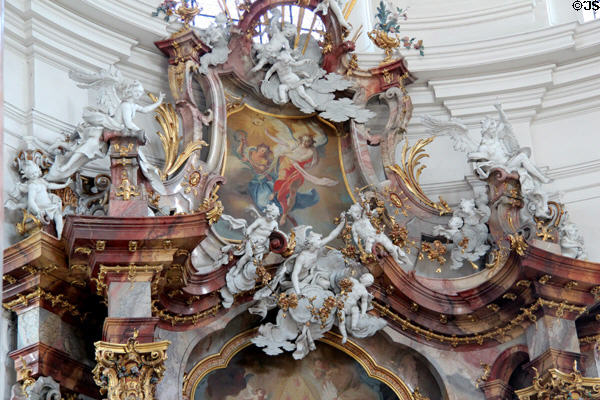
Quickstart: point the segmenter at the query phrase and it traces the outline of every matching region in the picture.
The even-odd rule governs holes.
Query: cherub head
[[[269,203],[265,208],[265,214],[267,218],[272,219],[276,219],[280,214],[279,208],[274,204],[273,203]]]
[[[277,56],[277,60],[283,62],[289,62],[293,61],[293,59],[289,51],[280,51],[278,55]]]
[[[363,284],[366,288],[374,283],[374,279],[373,275],[369,273],[364,273],[366,274],[361,275],[359,280],[361,284]]]
[[[314,137],[310,134],[305,134],[301,136],[300,135],[299,141],[301,146],[305,148],[309,148],[314,147],[315,141]]]
[[[34,161],[30,160],[26,160],[26,161],[23,165],[21,172],[22,175],[25,179],[30,180],[36,179],[42,176],[42,172],[40,168]]]
[[[463,225],[463,219],[457,216],[453,216],[449,221],[448,223],[448,227],[453,230],[457,230],[461,228]]]
[[[475,207],[475,204],[473,199],[461,199],[460,203],[459,205],[461,210],[466,213],[472,213]]]
[[[574,240],[578,239],[580,235],[577,226],[573,223],[568,223],[563,229],[564,235],[568,238]]]
[[[123,89],[121,95],[123,100],[134,99],[139,99],[144,93],[144,88],[138,80],[134,80],[126,84]]]
[[[361,218],[363,209],[362,208],[360,204],[356,203],[354,203],[350,208],[348,212],[351,217],[356,221],[360,219]]]
[[[481,131],[482,139],[494,139],[495,137],[496,132],[497,128],[497,121],[494,120],[488,117],[486,117],[480,121],[481,127]]]
[[[228,21],[228,19],[225,13],[221,12],[215,16],[215,23],[218,24],[226,24]]]
[[[308,234],[307,239],[308,244],[314,247],[318,247],[320,242],[322,238],[322,235],[313,231],[312,231]]]

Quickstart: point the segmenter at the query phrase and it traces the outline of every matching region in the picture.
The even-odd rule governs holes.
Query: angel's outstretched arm
[[[512,132],[512,126],[510,122],[509,122],[506,114],[502,108],[502,104],[496,103],[498,104],[494,104],[494,106],[497,110],[499,115],[500,120],[504,125],[506,128]],[[503,129],[499,132],[499,135],[503,135],[504,133]]]
[[[339,234],[345,225],[346,221],[344,213],[341,218],[341,221],[335,229],[326,237],[321,240],[321,245],[324,246],[336,238]]]
[[[62,189],[68,186],[72,183],[72,179],[70,177],[65,183],[61,184],[50,182],[49,181],[47,185],[48,189],[54,190],[58,189]]]
[[[156,102],[150,105],[146,106],[139,106],[138,104],[138,111],[142,112],[143,113],[148,113],[153,111],[161,105],[165,97],[165,94],[161,92]]]

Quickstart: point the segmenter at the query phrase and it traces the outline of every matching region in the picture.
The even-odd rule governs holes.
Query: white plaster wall
[[[409,128],[407,138],[412,142],[426,135],[417,116],[427,113],[442,117],[459,117],[468,122],[473,134],[478,134],[477,122],[484,116],[493,114],[493,102],[503,102],[522,146],[532,146],[534,160],[556,180],[547,188],[564,199],[572,219],[584,231],[590,260],[600,261],[600,247],[594,245],[600,237],[598,225],[600,214],[600,141],[597,128],[600,117],[600,21],[579,24],[579,15],[570,12],[559,0],[492,0],[484,2],[472,0],[395,1],[400,6],[409,6],[409,20],[401,24],[403,32],[426,40],[426,57],[407,52],[408,67],[420,79],[408,88],[416,108]],[[162,19],[149,17],[158,1],[148,0],[116,2],[109,0],[7,0],[4,63],[5,85],[5,133],[4,166],[5,190],[10,190],[16,176],[9,166],[21,136],[30,133],[50,141],[79,122],[82,107],[87,104],[87,94],[68,79],[67,72],[72,68],[95,70],[116,62],[125,76],[139,79],[148,91],[168,91],[165,59],[152,43],[167,34]],[[426,190],[433,198],[440,194],[453,203],[469,193],[464,176],[470,174],[462,154],[451,149],[449,138],[437,138],[429,148],[430,157],[422,179]],[[362,37],[358,50],[359,62],[364,67],[377,66],[383,55]],[[371,23],[360,18],[374,14],[377,1],[360,0],[350,18],[354,27],[363,24],[367,31]],[[157,128],[150,116],[141,116],[140,123],[146,129],[151,142],[148,146],[160,157],[160,150],[154,132]],[[5,245],[17,240],[11,221],[5,223]],[[103,162],[95,162],[92,169],[101,170]]]

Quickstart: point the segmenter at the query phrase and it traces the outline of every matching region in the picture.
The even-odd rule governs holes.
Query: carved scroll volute
[[[519,182],[519,178],[517,174],[507,174],[504,170],[496,169],[490,173],[488,180],[489,192],[489,197],[491,208],[491,215],[489,221],[489,228],[491,234],[496,241],[503,240],[507,232],[515,232],[521,228],[521,224],[519,215],[520,211],[523,206],[523,201],[520,195]]]

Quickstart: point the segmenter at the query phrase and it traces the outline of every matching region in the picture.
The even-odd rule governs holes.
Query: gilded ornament
[[[398,175],[406,187],[418,200],[439,212],[439,215],[450,214],[452,210],[444,199],[439,196],[439,202],[432,202],[424,192],[420,184],[419,179],[422,172],[427,166],[420,163],[422,159],[429,157],[424,148],[433,141],[434,137],[431,137],[423,139],[419,139],[412,148],[408,146],[408,141],[405,141],[402,150],[401,163],[388,168],[397,175]]]
[[[18,371],[18,375],[20,379],[22,379],[21,389],[24,394],[27,393],[26,389],[31,386],[35,383],[35,379],[32,377],[33,373],[32,369],[28,367],[26,360],[20,355],[19,359],[21,363],[21,366]]]
[[[538,279],[538,282],[542,285],[546,285],[552,277],[551,275],[547,274],[544,275]]]
[[[106,241],[102,240],[99,240],[95,242],[95,247],[96,251],[101,252],[105,250],[106,246]]]
[[[480,365],[483,369],[483,374],[479,377],[476,380],[476,384],[474,385],[478,388],[485,382],[487,382],[490,376],[491,372],[491,366],[488,364],[480,361]]]
[[[597,301],[600,300],[600,286],[594,286],[590,291],[590,293],[595,297],[593,298]]]
[[[515,233],[514,235],[512,234],[508,235],[508,240],[509,238],[511,250],[515,251],[517,255],[522,256],[524,256],[525,252],[525,251],[528,247],[528,245],[525,240],[523,236],[521,234]]]
[[[156,110],[155,118],[163,132],[157,132],[161,142],[165,156],[164,166],[162,172],[162,178],[165,179],[171,174],[177,171],[188,159],[195,151],[200,150],[203,146],[207,146],[206,142],[202,140],[188,143],[179,155],[178,152],[182,138],[179,135],[179,118],[172,104],[168,103],[162,103]],[[150,98],[154,101],[157,101],[157,97],[149,93]]]
[[[145,400],[154,400],[156,385],[162,378],[165,370],[164,363],[167,357],[166,351],[171,342],[163,341],[147,343],[141,343],[137,341],[138,332],[135,328],[133,336],[129,338],[126,344],[112,343],[100,341],[95,343],[96,351],[95,356],[97,364],[92,372],[95,383],[100,387],[100,391],[107,396],[106,400],[128,400],[132,399]]]
[[[432,261],[436,261],[441,266],[446,262],[446,258],[442,256],[446,255],[447,248],[440,240],[436,240],[432,243],[428,242],[423,242],[421,245],[421,252],[418,257],[420,261],[424,258],[423,254],[427,254],[428,259]]]
[[[577,366],[577,360],[573,361],[573,372],[566,373],[554,368],[547,370],[541,377],[537,368],[533,367],[534,372],[533,385],[526,388],[514,391],[520,400],[545,400],[600,399],[600,378],[583,377]]]
[[[396,33],[395,37],[391,37],[389,33],[381,30],[375,29],[367,33],[368,36],[374,44],[385,52],[385,57],[379,65],[383,65],[393,61],[393,54],[394,50],[401,46],[402,42],[399,36]]]
[[[419,389],[417,386],[412,394],[414,400],[430,400],[429,398],[421,394]]]
[[[92,251],[93,250],[87,247],[78,247],[74,249],[74,253],[77,254],[79,254],[90,255]]]
[[[126,157],[133,149],[133,143],[130,143],[126,146],[122,146],[118,143],[114,143],[114,149],[117,153],[118,152],[121,157]]]
[[[41,229],[42,225],[41,221],[36,217],[30,213],[29,213],[27,209],[23,209],[23,217],[21,222],[16,223],[16,228],[18,233],[22,235],[29,233],[33,233]]]
[[[136,252],[138,248],[139,242],[137,241],[129,241],[128,244],[128,248],[129,252]]]
[[[516,294],[512,293],[508,292],[510,293],[505,293],[502,298],[504,299],[508,299],[508,300],[512,301],[516,300],[517,296]]]
[[[121,183],[119,186],[119,191],[115,192],[118,197],[122,197],[124,201],[130,201],[131,197],[135,197],[140,196],[140,192],[137,191],[136,186],[131,184],[128,178],[127,172],[123,169],[121,176]]]
[[[564,286],[565,289],[570,290],[578,286],[578,282],[576,281],[568,281]]]
[[[3,281],[5,281],[9,284],[13,284],[17,282],[17,279],[9,275],[5,274],[4,276],[3,274]]]
[[[497,313],[500,309],[500,308],[497,304],[493,303],[489,304],[487,306],[488,310],[489,308],[492,312]]]

